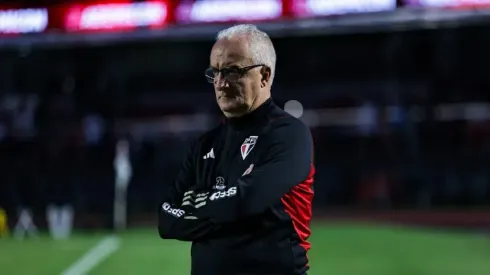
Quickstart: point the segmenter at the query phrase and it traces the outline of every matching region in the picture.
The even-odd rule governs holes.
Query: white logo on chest
[[[213,147],[207,154],[203,156],[203,159],[213,159],[215,158],[214,149]]]
[[[212,188],[218,190],[222,190],[226,188],[225,183],[225,179],[223,177],[219,176],[216,179],[216,183],[214,187]]]
[[[243,160],[247,157],[254,147],[257,141],[258,137],[259,136],[248,136],[250,137],[246,138],[240,148],[241,155]]]

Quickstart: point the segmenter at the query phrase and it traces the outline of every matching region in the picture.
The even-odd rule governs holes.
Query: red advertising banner
[[[352,13],[384,11],[396,9],[396,0],[156,0],[140,1],[120,0],[92,1],[76,0],[64,4],[46,7],[27,8],[14,6],[0,7],[0,33],[7,34],[39,33],[48,31],[65,32],[119,31],[143,28],[159,28],[173,24],[199,24],[208,23],[272,21],[284,18],[299,18]],[[428,2],[431,0],[419,0]]]
[[[147,1],[145,2],[137,2],[133,3],[129,2],[113,3],[105,3],[89,5],[76,5],[70,6],[65,10],[64,19],[64,26],[67,31],[89,31],[124,30],[129,30],[141,27],[151,28],[154,27],[161,27],[167,24],[167,20],[169,12],[168,5],[163,1]]]
[[[251,22],[274,21],[284,19],[306,18],[359,13],[367,13],[397,10],[397,0],[146,0],[72,0],[63,4],[46,7],[38,6],[0,6],[0,34],[7,35],[15,35],[33,33],[54,32],[58,34],[69,32],[104,32],[154,28],[160,28],[173,25],[236,22]],[[426,7],[460,9],[479,8],[490,7],[490,0],[401,0],[404,7]]]

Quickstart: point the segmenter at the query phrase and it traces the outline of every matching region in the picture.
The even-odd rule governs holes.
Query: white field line
[[[65,271],[60,274],[63,275],[84,275],[86,274],[107,258],[113,253],[117,251],[120,245],[119,238],[112,236],[108,236],[103,239],[98,243],[90,250],[69,267]]]

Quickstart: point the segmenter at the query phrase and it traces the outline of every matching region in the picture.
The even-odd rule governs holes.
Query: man
[[[190,148],[177,179],[167,193],[159,214],[159,233],[162,238],[192,241],[192,275],[221,275],[258,274],[305,275],[308,269],[307,251],[311,245],[306,241],[310,234],[309,224],[311,217],[312,187],[314,171],[312,139],[308,128],[300,121],[276,106],[272,100],[270,91],[274,76],[276,59],[274,47],[269,37],[252,25],[238,25],[220,32],[210,54],[210,67],[205,74],[207,81],[214,84],[217,102],[226,119],[223,124],[200,137]]]

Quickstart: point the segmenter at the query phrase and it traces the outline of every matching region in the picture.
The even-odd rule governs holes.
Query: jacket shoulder
[[[199,147],[206,145],[211,142],[215,140],[222,132],[224,128],[224,124],[221,124],[205,132],[199,136],[198,136],[194,142],[194,146]]]
[[[272,129],[276,129],[282,131],[289,131],[310,132],[309,128],[304,122],[285,111],[277,107],[269,116],[269,124]]]

